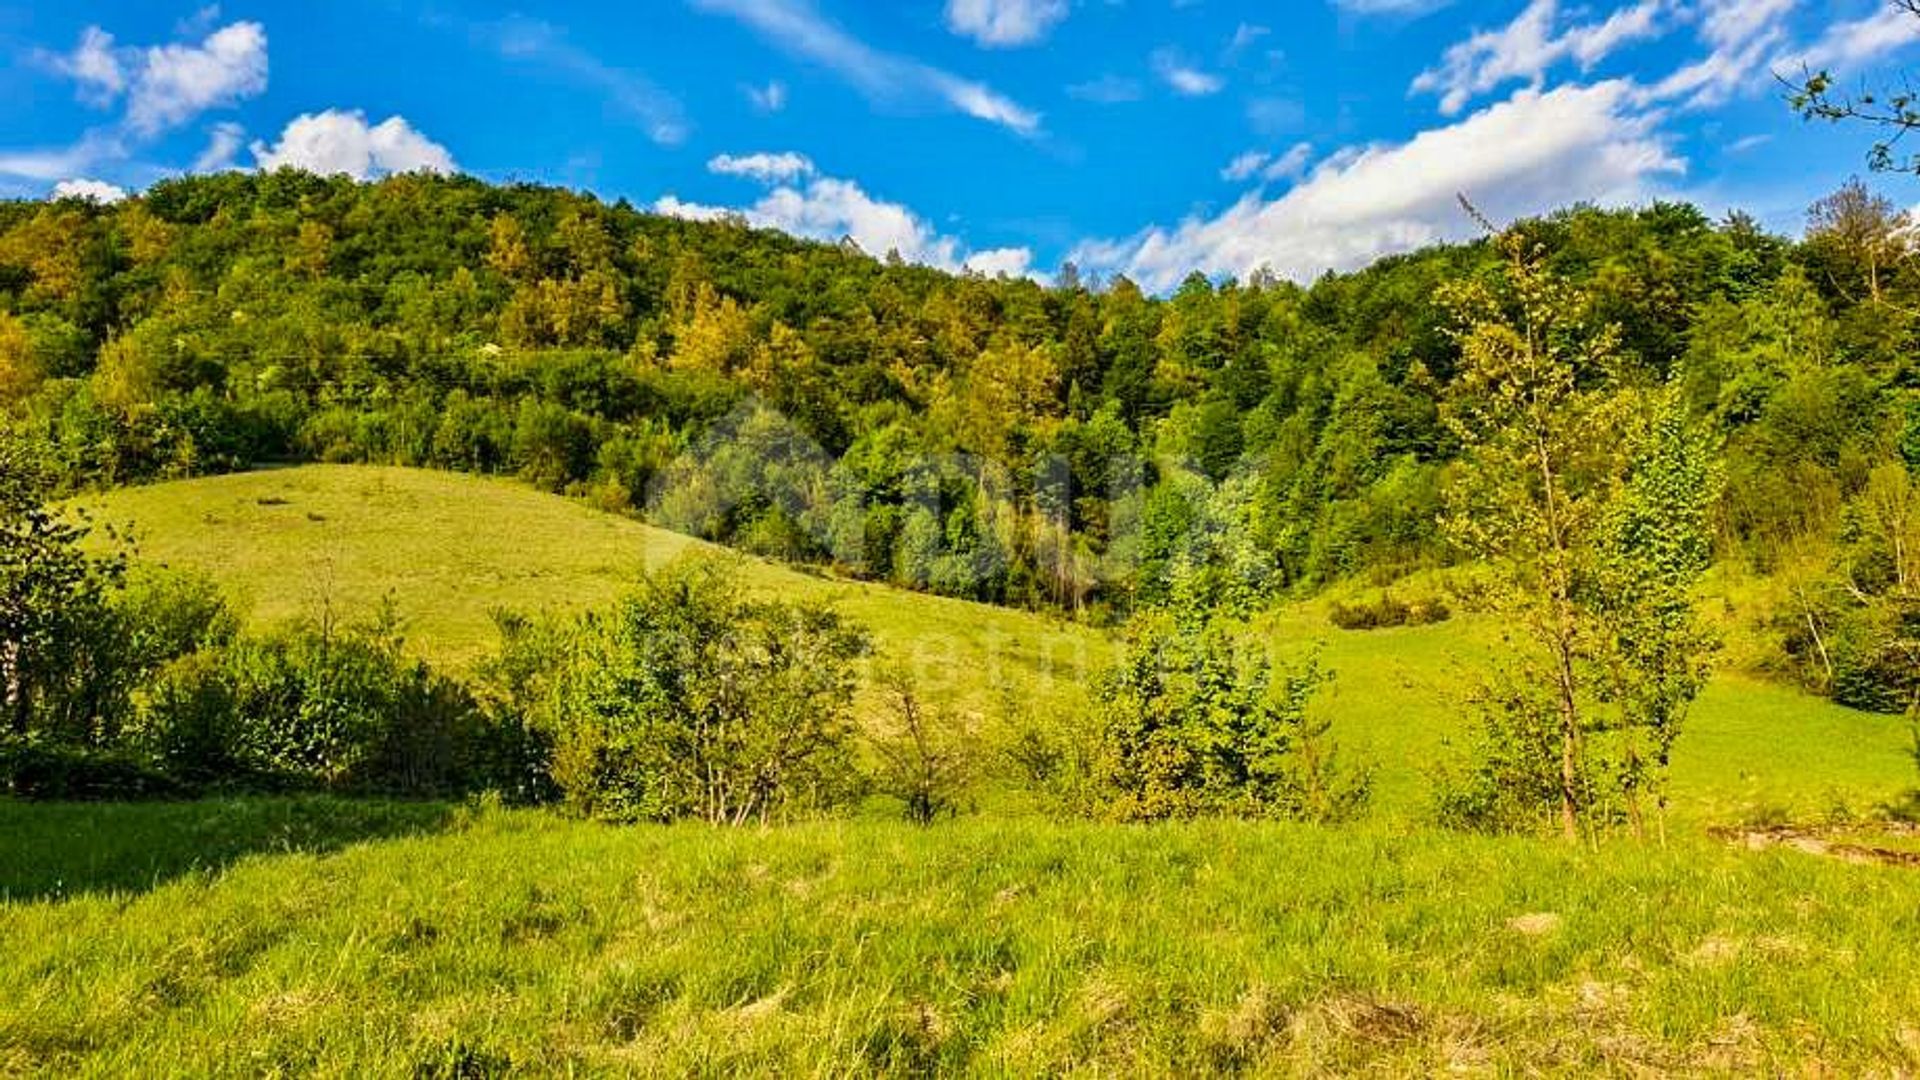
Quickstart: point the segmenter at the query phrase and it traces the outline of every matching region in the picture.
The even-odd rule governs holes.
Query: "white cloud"
[[[80,178],[64,180],[54,186],[50,196],[55,199],[74,198],[87,200],[102,204],[111,204],[123,200],[129,193],[123,188],[100,180]]]
[[[814,163],[804,155],[793,152],[759,153],[739,156],[723,154],[712,158],[707,164],[708,170],[716,174],[747,177],[769,183],[792,180],[815,174]]]
[[[749,86],[745,88],[745,93],[756,110],[766,113],[775,113],[783,111],[788,101],[788,89],[784,83],[774,79],[763,86]]]
[[[691,0],[696,8],[736,19],[758,32],[776,47],[836,73],[870,97],[890,101],[908,101],[927,97],[960,112],[1030,137],[1040,133],[1041,116],[979,82],[968,80],[916,60],[878,51],[823,18],[808,0]]]
[[[476,26],[472,31],[507,60],[541,65],[601,94],[611,107],[641,126],[653,143],[676,146],[687,138],[690,128],[680,101],[637,72],[609,64],[568,41],[560,29],[542,20],[514,17],[501,22]]]
[[[363,113],[330,109],[318,114],[302,114],[287,125],[278,142],[272,146],[256,140],[250,148],[259,167],[265,171],[289,165],[324,175],[344,174],[359,181],[384,174],[419,171],[449,174],[457,169],[449,151],[412,128],[404,118],[395,116],[370,127]]]
[[[232,105],[266,90],[268,74],[267,36],[259,22],[238,22],[214,31],[199,45],[172,44],[144,49],[138,69],[128,88],[127,123],[137,132],[149,136],[178,126],[212,108]]]
[[[1184,96],[1208,96],[1219,92],[1224,86],[1224,80],[1218,76],[1200,69],[1189,62],[1175,49],[1160,49],[1152,55],[1152,65],[1156,74],[1175,92]]]
[[[98,107],[109,105],[126,89],[128,75],[114,46],[114,37],[97,26],[88,26],[82,32],[80,40],[72,52],[62,55],[43,55],[52,68],[72,79],[78,85],[81,99]]]
[[[226,171],[235,167],[238,154],[244,142],[244,129],[240,124],[232,122],[222,122],[213,126],[210,132],[208,145],[196,159],[190,171],[197,173],[208,173]]]
[[[37,53],[42,62],[75,83],[81,100],[103,109],[125,97],[125,127],[135,134],[148,139],[181,126],[210,109],[234,105],[267,89],[268,45],[265,29],[258,22],[242,21],[211,31],[197,44],[179,42],[149,47],[119,47],[111,34],[97,26],[86,27],[74,49],[66,54]]]
[[[1152,227],[1125,239],[1084,244],[1071,257],[1082,266],[1105,272],[1124,272],[1148,288],[1165,290],[1194,269],[1213,274],[1246,275],[1264,266],[1295,280],[1309,280],[1327,269],[1351,269],[1386,255],[1472,234],[1473,227],[1455,203],[1463,192],[1497,220],[1516,218],[1579,200],[1613,203],[1636,201],[1653,193],[1659,180],[1685,171],[1654,129],[1654,119],[1633,111],[1633,86],[1619,79],[1590,86],[1524,91],[1448,126],[1424,132],[1405,144],[1350,147],[1325,160],[1305,179],[1275,199],[1252,191],[1216,217],[1193,217],[1172,228]]]
[[[1787,37],[1784,22],[1799,0],[1705,0],[1696,13],[1699,20],[1697,36],[1709,51],[1707,56],[1676,71],[1646,89],[1641,96],[1646,103],[1680,102],[1686,108],[1702,108],[1721,104],[1742,88],[1772,77],[1769,61]]]
[[[1602,22],[1577,25],[1555,34],[1559,18],[1558,0],[1533,0],[1513,21],[1500,30],[1480,32],[1446,50],[1439,66],[1422,72],[1412,83],[1412,92],[1440,94],[1442,113],[1454,116],[1475,98],[1513,80],[1526,81],[1538,89],[1548,68],[1570,60],[1586,71],[1622,46],[1662,34],[1669,0],[1646,0],[1616,11]]]
[[[1312,161],[1313,149],[1311,144],[1302,142],[1277,155],[1267,151],[1249,151],[1237,156],[1220,173],[1222,179],[1231,182],[1242,182],[1256,178],[1266,182],[1299,178]]]
[[[1032,274],[1032,252],[1025,247],[992,249],[973,254],[965,260],[964,269],[990,277],[1006,276],[1011,277],[1026,277]]]
[[[1802,52],[1785,58],[1777,64],[1788,73],[1804,70],[1844,70],[1875,59],[1920,40],[1920,17],[1903,7],[1885,6],[1880,11],[1860,20],[1832,23],[1819,39]]]
[[[752,206],[736,209],[684,201],[669,193],[654,202],[654,212],[694,220],[711,221],[737,217],[754,226],[779,229],[794,235],[832,242],[848,236],[864,251],[877,257],[896,251],[902,259],[950,271],[970,269],[983,273],[1030,273],[1032,253],[1026,248],[1007,248],[968,253],[960,239],[941,234],[933,225],[904,205],[874,198],[853,181],[819,175],[801,155],[758,154],[726,159],[730,163],[752,162],[792,164],[781,159],[792,157],[808,166],[783,177],[781,169],[729,168],[714,170],[759,179],[769,188]]]
[[[124,144],[116,135],[91,130],[70,146],[6,151],[0,151],[0,174],[45,182],[56,181],[84,173],[101,164],[124,158],[128,152]]]
[[[982,45],[990,47],[1007,47],[1029,45],[1041,40],[1070,13],[1067,0],[948,0],[945,11],[948,28],[955,33],[972,38]]]

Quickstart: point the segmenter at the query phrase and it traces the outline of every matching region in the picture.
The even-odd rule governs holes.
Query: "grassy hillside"
[[[130,526],[144,558],[207,569],[261,622],[315,614],[328,603],[342,615],[365,614],[385,596],[396,605],[413,647],[437,661],[458,664],[479,655],[491,642],[491,609],[575,611],[608,601],[642,569],[690,553],[732,558],[724,550],[512,483],[441,472],[354,466],[309,466],[117,490],[92,504],[99,521]],[[1913,783],[1908,735],[1901,721],[1848,711],[1782,687],[1728,675],[1700,703],[1674,763],[1675,806],[1680,817],[1702,821],[1776,809],[1802,815],[1845,804],[1859,809],[1896,796]],[[1044,718],[1079,708],[1109,644],[1105,635],[1057,619],[819,576],[745,559],[746,580],[769,593],[827,595],[874,630],[883,656],[910,664],[936,698],[985,714],[1003,708],[1003,698]],[[1466,618],[1439,625],[1358,633],[1333,630],[1319,605],[1302,605],[1269,616],[1261,625],[1278,653],[1293,660],[1316,654],[1339,678],[1320,706],[1334,711],[1344,743],[1378,767],[1379,803],[1389,810],[1417,810],[1428,787],[1425,772],[1460,731],[1468,676],[1501,644],[1485,622]]]
[[[484,653],[494,644],[493,610],[570,613],[607,604],[644,571],[686,556],[738,559],[748,586],[769,594],[824,596],[874,631],[881,660],[909,664],[945,698],[974,711],[998,708],[1002,684],[1035,710],[1075,707],[1082,698],[1082,673],[1099,665],[1103,637],[1059,619],[815,575],[736,555],[724,549],[506,481],[445,472],[364,466],[305,466],[116,490],[88,504],[97,521],[129,532],[142,559],[208,571],[224,585],[239,608],[261,625],[332,611],[339,618],[364,618],[390,600],[412,648],[432,661],[458,667]]]
[[[1083,1072],[1130,1075],[1214,1072],[1900,1074],[1920,1067],[1920,957],[1912,948],[1920,880],[1913,871],[1722,848],[1702,839],[1583,852],[1553,844],[1368,827],[1334,830],[1224,822],[1144,828],[976,819],[928,829],[852,821],[763,831],[606,827],[539,812],[408,814],[387,806],[321,803],[139,807],[0,807],[0,829],[36,862],[67,863],[63,889],[11,862],[0,876],[32,899],[0,907],[0,1073],[120,1076],[162,1069],[219,1075],[481,1076],[515,1069],[536,1074],[924,1073],[931,1068],[1013,1075]],[[106,895],[66,853],[133,845],[156,863],[154,887]],[[214,876],[186,870],[190,861],[224,862],[250,828],[261,850]]]

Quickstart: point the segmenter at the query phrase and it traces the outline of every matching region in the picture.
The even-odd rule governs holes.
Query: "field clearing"
[[[1087,685],[1113,647],[1108,635],[1061,619],[830,578],[756,560],[508,481],[450,473],[364,466],[305,466],[116,490],[89,504],[99,523],[130,527],[142,558],[209,571],[257,624],[317,615],[330,607],[339,617],[364,617],[390,598],[413,649],[438,663],[460,666],[483,654],[492,642],[491,610],[572,612],[608,603],[642,571],[687,555],[738,559],[749,586],[773,595],[824,595],[873,630],[882,661],[907,664],[934,700],[990,718],[1013,708],[1045,722],[1084,710]],[[1720,678],[1699,703],[1673,763],[1674,816],[1682,823],[1866,809],[1899,798],[1914,783],[1909,734],[1902,720],[1850,711],[1779,685],[1731,673]],[[1354,632],[1335,630],[1318,603],[1289,607],[1260,621],[1260,630],[1279,656],[1294,663],[1316,655],[1338,678],[1318,707],[1332,711],[1349,755],[1377,767],[1377,802],[1384,813],[1418,814],[1429,789],[1428,771],[1463,729],[1466,687],[1500,642],[1486,621],[1463,617],[1433,626]]]
[[[949,1071],[993,1073],[1385,1070],[1392,1073],[1893,1071],[1920,1069],[1920,875],[1685,839],[1666,849],[1619,843],[1591,853],[1546,843],[1364,827],[1335,830],[1228,822],[1143,828],[975,818],[927,829],[862,820],[759,830],[607,827],[539,812],[402,809],[374,804],[244,802],[171,808],[0,805],[0,826],[48,858],[111,833],[142,838],[147,856],[178,849],[174,866],[154,866],[155,887],[94,893],[70,879],[58,896],[18,864],[3,872],[29,898],[0,906],[0,1072],[109,1076],[144,1074],[169,1063],[209,1074],[485,1075],[510,1069],[538,1074]],[[214,874],[188,868],[202,816],[233,838],[255,827],[263,850]]]

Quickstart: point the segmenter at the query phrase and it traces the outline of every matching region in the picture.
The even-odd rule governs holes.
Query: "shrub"
[[[1446,603],[1437,597],[1404,601],[1384,591],[1380,597],[1370,602],[1362,601],[1350,605],[1335,601],[1330,604],[1329,617],[1336,627],[1348,630],[1366,630],[1380,628],[1427,625],[1442,622],[1451,618],[1452,612]]]
[[[1284,674],[1276,681],[1268,660],[1244,648],[1217,622],[1181,625],[1162,615],[1142,615],[1127,627],[1124,658],[1101,678],[1096,689],[1101,721],[1101,751],[1095,768],[1104,791],[1104,811],[1126,821],[1222,814],[1327,822],[1348,819],[1363,811],[1370,791],[1370,777],[1340,768],[1327,721],[1308,714],[1311,699],[1326,677],[1315,667]]]
[[[866,650],[865,633],[822,606],[747,599],[729,569],[682,564],[647,579],[609,613],[586,618],[573,635],[546,714],[554,736],[553,778],[571,804],[584,813],[614,820],[664,822],[688,818],[735,825],[843,803],[856,789],[851,706],[855,683],[852,662]]]
[[[972,729],[960,718],[950,712],[927,709],[906,674],[897,671],[884,674],[879,682],[893,707],[891,721],[879,727],[869,738],[877,763],[873,777],[878,792],[900,800],[908,820],[924,825],[960,811],[974,782],[977,759]]]

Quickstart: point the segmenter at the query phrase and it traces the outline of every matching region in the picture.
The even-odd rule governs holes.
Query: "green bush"
[[[1370,777],[1340,767],[1327,720],[1310,715],[1309,704],[1326,677],[1316,668],[1281,674],[1277,681],[1267,659],[1237,640],[1220,622],[1183,625],[1164,615],[1139,616],[1127,627],[1124,656],[1096,685],[1102,741],[1095,771],[1103,789],[1102,811],[1121,820],[1148,820],[1218,814],[1327,822],[1353,818],[1364,810],[1370,791]]]
[[[554,736],[553,778],[572,806],[590,815],[624,821],[704,820],[718,824],[739,824],[839,805],[856,792],[851,707],[855,684],[853,661],[867,649],[865,633],[821,606],[746,599],[729,570],[681,564],[648,579],[609,613],[586,617],[568,639],[545,716]]]

